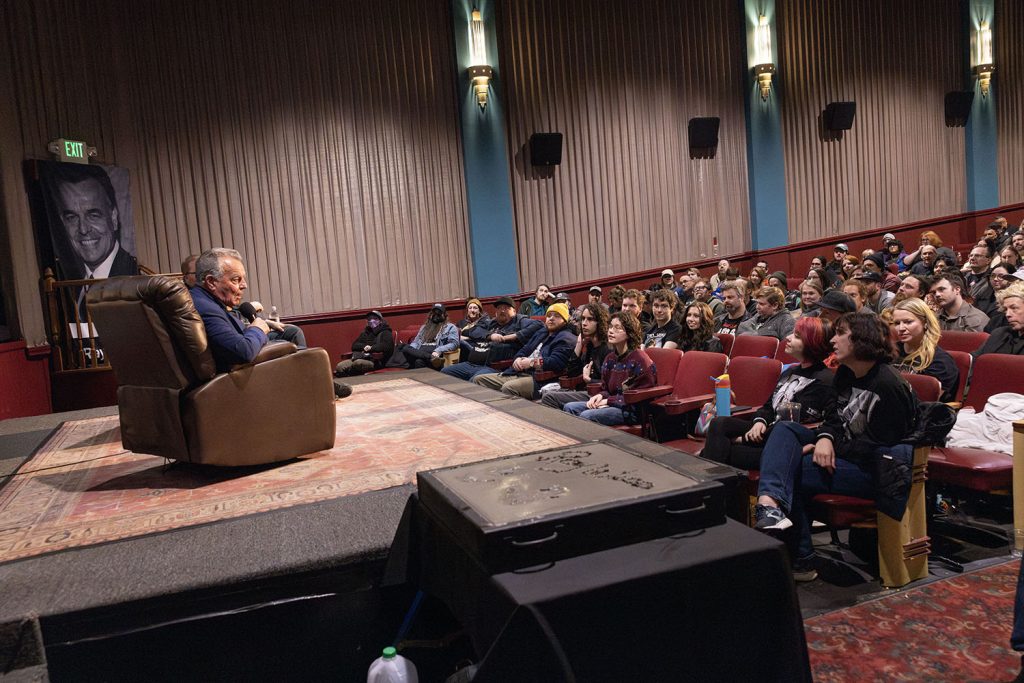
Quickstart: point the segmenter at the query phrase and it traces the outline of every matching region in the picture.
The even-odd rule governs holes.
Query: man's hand
[[[371,352],[372,348],[372,346],[371,345],[367,345],[363,347],[363,351],[369,353],[367,352]]]
[[[265,333],[263,334],[269,334],[270,328],[266,320],[258,317],[253,320],[250,326],[259,329]]]
[[[766,431],[766,426],[764,422],[754,422],[752,426],[744,436],[745,440],[751,443],[759,443],[763,441],[763,438]]]
[[[503,342],[503,335],[498,333],[494,333],[489,336],[490,341],[495,343],[499,343]]]
[[[284,324],[271,320],[265,320],[264,322],[273,330],[281,333],[284,329]],[[263,320],[262,318],[256,318],[259,320]]]
[[[529,367],[531,362],[530,359],[523,357],[519,357],[514,360],[512,365],[512,369],[516,371],[522,371]]]
[[[832,475],[835,471],[835,455],[833,443],[830,439],[822,438],[817,441],[814,447],[813,454],[813,460],[815,464],[825,469]]]

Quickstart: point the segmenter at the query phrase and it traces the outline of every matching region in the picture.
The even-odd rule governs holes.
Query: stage
[[[387,553],[411,493],[416,471],[561,445],[600,440],[626,447],[662,464],[704,468],[709,478],[730,478],[731,470],[693,459],[659,445],[425,369],[353,378],[354,395],[341,403],[354,414],[388,392],[423,393],[393,416],[390,428],[373,427],[373,434],[361,434],[358,421],[341,421],[336,447],[365,473],[384,462],[389,466],[361,478],[341,476],[326,466],[328,455],[297,461],[287,466],[304,468],[302,495],[282,494],[281,467],[239,473],[239,479],[186,465],[166,468],[162,459],[98,450],[78,455],[116,469],[101,477],[96,466],[74,475],[60,462],[33,460],[36,450],[61,438],[75,440],[59,427],[67,419],[98,426],[94,435],[66,447],[102,448],[115,408],[0,422],[0,501],[24,497],[17,519],[0,517],[0,565],[0,667],[28,678],[179,678],[183,676],[318,677],[307,670],[316,649],[330,651],[316,656],[323,676],[343,680],[364,668],[392,638],[409,592],[389,596],[378,589]],[[91,496],[56,507],[64,517],[48,512],[26,522],[27,511],[47,487],[71,490],[75,484]],[[97,508],[118,510],[117,526],[96,523]],[[216,483],[209,505],[192,504],[187,497]],[[165,512],[173,507],[176,513],[147,517],[145,507]],[[273,493],[253,502],[269,486]]]

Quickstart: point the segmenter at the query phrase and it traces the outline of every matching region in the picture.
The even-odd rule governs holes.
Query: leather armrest
[[[279,341],[268,343],[261,348],[256,357],[251,363],[238,364],[231,367],[230,371],[233,372],[241,368],[247,367],[251,365],[258,364],[293,354],[299,349],[291,342]]]
[[[672,392],[672,387],[668,385],[659,385],[657,386],[634,390],[625,390],[623,393],[623,400],[626,405],[632,405],[653,400],[653,399],[668,395]]]
[[[540,371],[534,373],[534,379],[538,382],[549,382],[558,379],[559,375],[556,371]]]
[[[749,407],[739,410],[735,410],[735,409],[731,411],[731,416],[736,417],[743,419],[748,419],[752,421],[753,418],[756,414],[758,408],[754,407]]]
[[[511,367],[513,359],[505,359],[507,360],[496,361],[490,364],[490,367],[495,370],[499,371],[499,372]]]
[[[602,392],[602,383],[588,383],[586,386],[586,390],[588,394],[592,396]]]
[[[705,394],[703,395],[693,396],[681,398],[675,398],[670,396],[656,400],[654,404],[663,408],[668,415],[679,415],[696,409],[700,409],[704,404],[715,399],[715,394]]]
[[[565,376],[559,378],[559,383],[561,388],[567,390],[578,390],[585,382],[582,375],[581,375],[571,377]]]

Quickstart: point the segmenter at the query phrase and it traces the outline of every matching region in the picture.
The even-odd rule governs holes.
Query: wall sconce
[[[753,69],[760,89],[762,100],[767,100],[770,93],[772,78],[776,68],[772,61],[771,34],[770,26],[766,16],[760,15],[758,21],[758,25],[755,31],[755,55],[757,63]]]
[[[470,27],[470,44],[472,65],[468,69],[468,74],[473,86],[478,105],[483,111],[488,103],[489,82],[493,75],[493,68],[488,63],[486,51],[486,38],[480,10],[474,7],[471,18]]]
[[[983,21],[976,32],[975,37],[976,48],[974,58],[973,72],[978,79],[979,86],[983,97],[988,95],[992,74],[995,70],[992,47],[992,32],[988,22]]]

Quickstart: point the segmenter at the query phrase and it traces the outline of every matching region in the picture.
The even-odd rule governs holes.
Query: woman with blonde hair
[[[811,280],[806,280],[799,286],[800,300],[800,315],[806,317],[816,317],[820,315],[819,303],[824,293],[823,288],[819,281]]]
[[[937,317],[922,299],[910,298],[897,303],[893,308],[891,327],[897,344],[897,359],[894,364],[899,371],[934,376],[942,386],[942,401],[955,401],[959,380],[959,372],[953,359],[939,344],[941,330]]]

